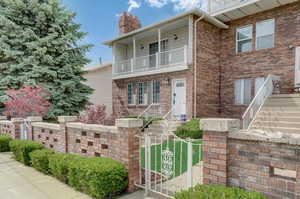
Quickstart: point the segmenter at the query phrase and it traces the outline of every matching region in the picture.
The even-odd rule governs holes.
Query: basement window
[[[250,104],[251,100],[252,92],[252,80],[250,79],[240,79],[235,81],[235,104]]]
[[[248,25],[237,29],[236,36],[236,43],[237,49],[235,50],[239,53],[240,52],[247,52],[252,51],[252,39],[253,27],[252,25]]]

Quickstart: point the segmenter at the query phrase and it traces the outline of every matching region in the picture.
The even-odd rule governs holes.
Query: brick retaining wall
[[[140,133],[140,128],[142,125],[143,121],[138,119],[118,119],[115,126],[107,126],[92,124],[86,124],[75,122],[78,118],[63,116],[58,118],[59,122],[58,124],[43,122],[41,118],[37,117],[31,117],[27,119],[29,124],[27,136],[28,139],[41,143],[47,148],[49,148],[59,152],[63,152],[87,156],[90,157],[108,157],[114,160],[119,161],[125,165],[129,172],[128,176],[129,184],[128,190],[131,191],[135,189],[135,184],[139,178],[139,141],[136,135]],[[18,118],[10,120],[0,120],[0,132],[15,139],[20,139],[20,126],[25,120],[21,118]]]
[[[284,134],[278,134],[255,131],[248,132],[239,130],[240,121],[232,119],[203,119],[201,124],[204,130],[204,184],[222,184],[228,186],[233,186],[260,192],[273,199],[280,199],[284,198],[289,199],[300,198],[300,136]]]

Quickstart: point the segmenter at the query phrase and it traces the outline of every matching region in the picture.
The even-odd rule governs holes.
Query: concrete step
[[[293,102],[295,103],[300,102],[300,98],[268,98],[266,101],[267,104],[268,102],[271,103],[293,103]]]
[[[298,102],[266,102],[264,105],[264,107],[289,107],[300,108],[300,101]]]
[[[300,94],[274,94],[276,95],[273,95],[269,98],[300,98]]]
[[[276,117],[262,116],[258,115],[258,117],[256,117],[255,121],[265,121],[280,122],[300,122],[300,118],[298,117]]]
[[[260,111],[258,114],[258,116],[267,117],[299,117],[300,119],[300,110],[299,112],[297,111]]]
[[[262,128],[272,126],[270,127],[274,127],[291,128],[300,128],[300,122],[282,122],[266,121],[258,121],[256,120],[253,124],[253,126]]]
[[[275,107],[277,106],[271,107],[267,107],[263,106],[261,109],[261,111],[274,111],[278,112],[276,111],[285,112],[300,112],[300,106],[299,108],[297,107],[281,107],[283,106]]]
[[[252,126],[251,129],[263,130],[264,131],[271,132],[275,132],[273,133],[278,132],[285,133],[300,134],[300,128],[294,128],[278,127],[268,126],[262,127]]]

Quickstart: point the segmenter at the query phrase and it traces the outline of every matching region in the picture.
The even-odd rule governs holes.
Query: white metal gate
[[[140,178],[137,186],[144,188],[147,196],[149,191],[160,194],[169,198],[173,198],[176,192],[187,189],[203,182],[203,166],[202,161],[203,157],[202,144],[202,140],[185,140],[173,135],[167,134],[157,135],[147,135],[139,136],[140,152]]]
[[[23,140],[27,140],[28,138],[28,132],[29,124],[27,120],[25,119],[24,118],[24,122],[25,123],[21,124],[20,129],[21,127],[20,132],[20,139]]]

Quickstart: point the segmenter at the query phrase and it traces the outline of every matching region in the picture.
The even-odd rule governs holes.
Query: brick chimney
[[[127,33],[135,30],[141,28],[141,24],[139,18],[127,12],[123,12],[121,16],[120,15],[119,24],[119,33],[120,35],[125,34]]]

